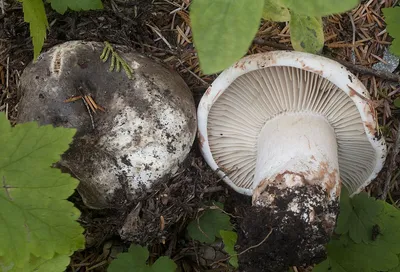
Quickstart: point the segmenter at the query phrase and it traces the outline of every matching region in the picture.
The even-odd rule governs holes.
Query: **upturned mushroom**
[[[70,148],[63,156],[58,166],[80,180],[78,190],[87,206],[94,208],[118,208],[133,200],[139,187],[147,187],[174,174],[191,149],[196,130],[195,104],[189,88],[178,74],[160,64],[125,47],[95,42],[72,41],[55,46],[41,55],[37,61],[28,65],[21,77],[21,88],[23,95],[18,107],[18,122],[36,121],[43,125],[50,124],[78,129]]]
[[[335,61],[319,56],[298,52],[278,51],[247,56],[219,75],[205,93],[198,107],[198,135],[203,156],[211,168],[217,171],[221,178],[237,192],[251,196],[253,206],[269,208],[270,214],[282,214],[280,225],[276,228],[283,228],[292,219],[299,221],[308,233],[299,233],[302,252],[298,252],[300,260],[307,253],[323,250],[322,244],[328,239],[334,228],[338,211],[338,201],[342,184],[354,195],[364,189],[376,176],[382,167],[386,156],[386,146],[377,124],[377,116],[367,90],[359,80],[344,67]],[[292,225],[280,230],[285,236],[286,230],[297,227]],[[256,222],[256,218],[248,218],[252,222]]]

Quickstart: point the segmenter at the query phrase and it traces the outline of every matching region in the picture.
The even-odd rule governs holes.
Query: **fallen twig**
[[[400,83],[400,75],[382,71],[375,70],[364,66],[353,64],[350,62],[326,56],[323,56],[338,62],[343,65],[347,67],[349,69],[362,74],[367,74],[375,76],[386,80]],[[293,48],[285,45],[274,42],[269,41],[265,41],[262,39],[257,38],[252,41],[256,44],[268,46],[276,49],[283,50],[293,50]]]
[[[350,19],[352,27],[352,44],[353,44],[351,57],[352,59],[352,63],[355,64],[355,59],[356,61],[355,54],[355,43],[356,33],[356,29],[353,17],[350,11],[348,14],[348,15]]]
[[[392,174],[395,170],[397,166],[396,165],[396,158],[400,151],[400,120],[397,121],[398,129],[396,134],[396,138],[393,147],[392,153],[391,155],[387,173],[383,192],[380,199],[385,200],[387,197],[388,193],[390,190],[392,182]]]
[[[213,262],[211,265],[212,266],[217,263],[226,261],[230,259],[230,258],[235,256],[239,256],[245,253],[250,250],[258,247],[264,243],[269,237],[271,234],[273,230],[273,228],[271,228],[271,229],[267,235],[262,241],[255,245],[251,246],[237,254],[230,255],[230,256],[224,259]]]

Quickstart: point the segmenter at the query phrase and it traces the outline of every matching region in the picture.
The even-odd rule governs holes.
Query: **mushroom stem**
[[[258,150],[256,167],[253,185],[253,204],[257,206],[268,206],[272,204],[274,200],[274,195],[265,194],[266,188],[271,186],[281,190],[288,188],[295,189],[301,186],[316,186],[326,193],[326,200],[335,200],[340,194],[340,183],[337,146],[335,132],[324,116],[309,112],[300,112],[296,113],[283,113],[278,115],[266,122],[260,133],[258,140]]]

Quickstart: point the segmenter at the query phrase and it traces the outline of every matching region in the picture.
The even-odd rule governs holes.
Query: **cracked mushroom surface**
[[[198,131],[202,154],[212,169],[216,170],[223,180],[239,193],[252,196],[252,205],[258,209],[262,207],[269,211],[261,216],[280,215],[272,221],[279,222],[296,222],[298,229],[303,229],[301,238],[293,238],[300,247],[296,259],[287,260],[289,265],[299,265],[306,256],[319,255],[332,232],[336,222],[341,185],[345,186],[353,195],[364,189],[376,176],[382,167],[386,156],[386,145],[377,125],[377,117],[367,90],[358,79],[339,63],[326,58],[310,54],[298,52],[275,51],[246,57],[239,61],[219,75],[204,95],[198,107]],[[277,224],[275,230],[280,232],[284,242],[293,225],[281,228],[286,224]],[[261,232],[253,237],[264,237]],[[280,239],[271,238],[278,244]]]
[[[133,199],[139,188],[143,186],[149,188],[153,183],[163,180],[176,172],[180,163],[185,159],[191,148],[196,133],[196,116],[194,100],[188,87],[180,76],[174,71],[126,47],[113,45],[115,51],[132,72],[132,79],[128,77],[122,63],[114,62],[114,67],[120,67],[120,71],[110,71],[112,53],[105,64],[100,58],[105,44],[96,42],[71,41],[55,46],[41,55],[37,61],[28,65],[21,77],[22,98],[18,106],[18,122],[37,121],[40,125],[48,124],[78,129],[70,148],[63,156],[58,166],[80,180],[78,190],[87,206],[94,208],[119,208]]]

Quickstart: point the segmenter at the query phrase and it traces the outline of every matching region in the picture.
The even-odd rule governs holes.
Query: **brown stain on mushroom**
[[[349,96],[352,97],[356,96],[366,102],[366,107],[365,105],[364,111],[365,115],[372,115],[374,120],[377,120],[377,114],[372,100],[367,98],[364,96],[358,93],[355,89],[348,85],[346,86],[350,89],[349,94]],[[377,133],[376,124],[372,122],[368,121],[364,121],[364,125],[367,129],[371,135],[375,135]]]
[[[305,64],[305,62],[303,60],[299,60],[299,64],[300,63],[302,68],[305,70],[316,73],[316,74],[323,75],[323,71],[322,70],[318,70],[311,67]]]
[[[367,128],[371,135],[375,135],[376,133],[376,129],[375,124],[368,122],[364,122],[365,127]]]
[[[274,177],[265,179],[261,181],[257,187],[254,192],[259,195],[268,187],[266,186],[274,184],[278,188],[282,188],[290,187],[285,184],[285,176],[289,175],[293,175],[299,177],[301,181],[301,186],[306,185],[311,185],[313,186],[318,185],[325,188],[328,199],[334,191],[336,197],[340,195],[340,179],[337,185],[338,171],[339,170],[335,169],[329,172],[329,166],[328,162],[321,162],[319,165],[318,170],[314,171],[308,170],[310,171],[301,172],[303,171],[297,172],[289,171],[287,170],[283,172],[278,174]]]
[[[57,75],[59,75],[59,74],[61,70],[61,60],[62,62],[61,54],[62,56],[61,50],[57,50],[53,55],[52,61],[52,65],[51,69],[52,67],[51,71]]]
[[[360,94],[353,88],[349,85],[347,83],[347,87],[351,90],[349,92],[349,96],[352,97],[356,96],[362,99],[362,100],[367,102],[368,104],[370,101],[370,100],[364,96]]]
[[[218,91],[213,100],[213,103],[217,100],[220,94],[223,90],[222,89]]]
[[[200,148],[204,148],[203,147],[205,140],[204,136],[199,132],[198,131],[198,136],[200,147]]]
[[[210,95],[211,89],[212,89],[211,86],[209,87],[208,88],[205,93],[206,95]]]
[[[336,189],[335,196],[338,197],[340,196],[342,185],[342,181],[343,180],[339,179],[339,183],[336,187]]]

